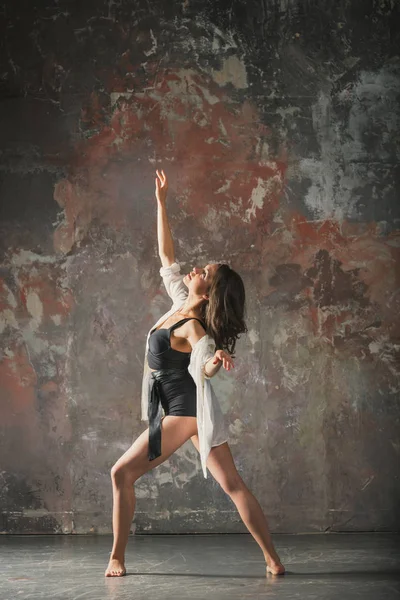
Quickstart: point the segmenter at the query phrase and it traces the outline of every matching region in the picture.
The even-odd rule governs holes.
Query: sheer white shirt
[[[188,370],[196,384],[196,405],[200,458],[203,474],[207,478],[206,460],[212,447],[220,445],[228,440],[228,431],[222,411],[209,377],[204,373],[204,364],[215,355],[215,344],[213,338],[206,333],[192,348]],[[149,379],[151,371],[147,357],[148,353],[150,332],[168,319],[171,315],[182,307],[188,295],[188,290],[183,281],[179,263],[175,261],[172,265],[160,268],[160,274],[167,292],[173,303],[169,311],[162,315],[147,333],[144,361],[141,401],[141,420],[148,421],[148,397]]]

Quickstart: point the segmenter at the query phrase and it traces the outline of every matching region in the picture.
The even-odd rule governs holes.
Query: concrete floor
[[[372,533],[368,534],[341,534],[273,535],[274,543],[287,570],[283,577],[265,576],[264,560],[257,544],[249,534],[213,535],[130,535],[126,558],[127,576],[120,578],[105,578],[104,574],[111,548],[112,536],[12,535],[0,535],[0,600],[30,599],[99,600],[141,599],[184,600],[265,598],[321,600],[338,599],[388,600],[400,598],[400,535]]]

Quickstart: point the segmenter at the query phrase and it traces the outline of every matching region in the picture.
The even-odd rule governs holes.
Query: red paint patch
[[[90,122],[100,130],[88,139],[82,140],[77,147],[69,182],[59,182],[54,197],[65,210],[65,222],[57,228],[54,238],[56,251],[67,252],[85,232],[94,218],[115,228],[125,227],[131,211],[124,201],[123,187],[130,181],[124,166],[134,162],[136,182],[131,201],[135,202],[135,188],[145,189],[153,210],[155,168],[149,164],[149,157],[162,157],[163,167],[168,172],[171,190],[176,190],[180,198],[184,198],[185,212],[198,221],[200,227],[204,227],[201,220],[207,216],[211,206],[219,213],[225,210],[223,220],[227,227],[241,229],[245,224],[247,235],[256,236],[259,222],[270,221],[279,206],[287,167],[285,152],[279,157],[264,154],[263,143],[269,140],[271,133],[265,125],[261,125],[257,108],[248,99],[241,104],[227,97],[226,91],[204,74],[170,70],[158,71],[159,64],[147,64],[149,78],[154,70],[155,81],[153,87],[131,79],[128,88],[135,90],[129,98],[120,98],[114,106],[110,124],[105,124],[97,96],[92,96],[92,106],[85,107],[84,120],[90,113]],[[261,192],[260,207],[252,205],[251,197],[260,180],[264,182],[265,190]],[[126,82],[114,79],[109,91],[127,90]],[[115,167],[117,174],[110,182],[109,171]],[[245,214],[250,208],[255,215]]]

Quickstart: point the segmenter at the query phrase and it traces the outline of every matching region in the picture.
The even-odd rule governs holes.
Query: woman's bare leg
[[[247,528],[259,545],[264,555],[267,566],[267,571],[277,575],[286,572],[275,549],[271,538],[266,518],[262,510],[260,505],[255,497],[246,486],[236,469],[228,443],[226,442],[219,446],[213,447],[211,450],[207,460],[207,467],[210,471],[212,475],[230,497],[236,506],[241,517]],[[196,433],[191,439],[197,450],[199,450],[199,445],[198,436]]]
[[[111,472],[113,491],[113,529],[114,541],[109,563],[105,573],[106,576],[120,576],[126,573],[124,562],[125,556],[125,551],[134,514],[136,501],[134,489],[134,483],[140,476],[161,464],[166,460],[193,435],[197,432],[197,417],[184,417],[167,415],[162,419],[161,456],[151,461],[148,460],[148,448],[149,430],[147,429],[138,437],[132,445],[118,460],[112,468]]]

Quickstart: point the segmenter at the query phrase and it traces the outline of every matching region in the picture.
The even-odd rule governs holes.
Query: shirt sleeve
[[[203,364],[202,371],[204,375],[205,379],[210,379],[212,378],[208,376],[205,372],[205,364],[204,366]]]
[[[181,265],[177,262],[175,262],[167,267],[160,267],[160,273],[166,290],[173,302],[173,304],[178,303],[183,303],[188,295],[188,290],[183,281],[183,277],[181,273]]]
[[[205,372],[205,364],[214,356],[215,352],[215,344],[213,339],[209,336],[208,335],[207,347],[204,351],[201,361],[201,369],[203,374],[206,379],[212,379]]]

